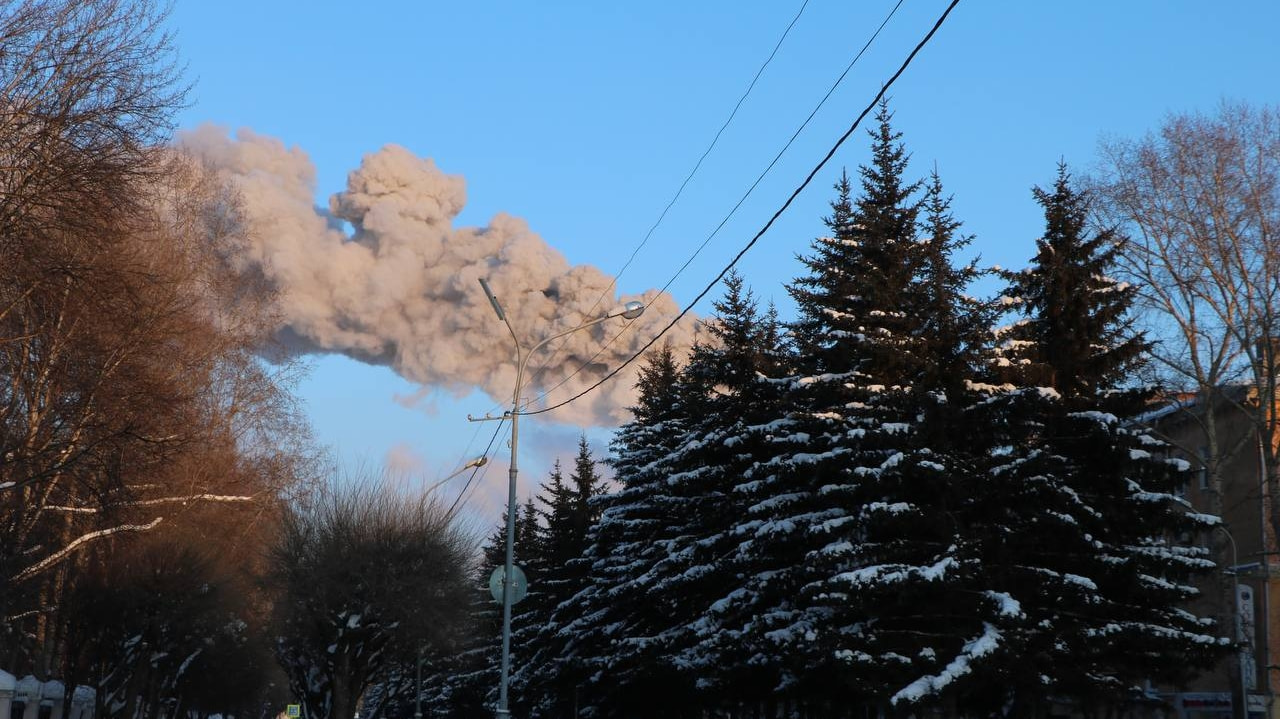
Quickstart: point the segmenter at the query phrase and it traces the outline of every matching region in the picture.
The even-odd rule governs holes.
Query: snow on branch
[[[103,508],[91,507],[47,506],[44,510],[71,513],[91,514],[99,512],[106,508],[152,506],[164,504],[181,503],[200,501],[229,503],[253,501],[254,497],[250,496],[236,495],[197,494],[197,495],[176,496],[126,502],[114,503]]]
[[[989,655],[999,647],[1002,635],[993,625],[984,622],[984,631],[982,635],[966,643],[959,654],[937,675],[921,677],[892,696],[889,702],[895,706],[902,702],[915,703],[927,696],[936,694],[962,676],[971,672],[973,660]]]
[[[14,581],[21,581],[29,578],[65,559],[82,545],[91,541],[122,532],[134,531],[138,532],[152,530],[162,521],[163,517],[157,517],[149,523],[144,525],[122,525],[88,533],[70,542],[67,546],[42,560],[26,568],[14,576]]]
[[[22,612],[18,614],[0,618],[6,623],[12,624],[26,618],[52,612],[57,608],[54,606],[43,606]]]

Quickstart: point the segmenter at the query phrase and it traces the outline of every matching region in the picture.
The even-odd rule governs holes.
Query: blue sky
[[[701,155],[803,2],[602,3],[266,2],[177,0],[171,20],[194,89],[180,127],[210,122],[269,135],[305,150],[317,167],[316,203],[323,206],[365,155],[394,142],[466,179],[468,200],[457,224],[483,226],[499,211],[520,217],[570,261],[617,274]],[[1279,3],[1257,0],[1218,4],[1183,1],[1045,3],[965,1],[891,92],[893,111],[919,176],[936,166],[984,263],[1019,267],[1029,258],[1042,221],[1029,187],[1051,182],[1059,158],[1085,173],[1093,165],[1100,137],[1134,137],[1155,129],[1167,113],[1211,109],[1222,99],[1280,103]],[[663,286],[723,218],[823,96],[895,3],[811,0],[710,156],[617,284],[625,293]],[[300,388],[318,437],[344,462],[391,463],[408,471],[410,481],[433,482],[482,450],[493,428],[470,425],[464,416],[492,409],[497,402],[477,393],[461,398],[437,391],[413,409],[394,400],[420,391],[388,370],[337,357],[317,357],[310,377]],[[761,226],[852,121],[946,6],[940,0],[908,0],[766,179],[669,289],[681,305],[690,300]],[[739,267],[756,294],[789,309],[783,285],[800,271],[794,257],[819,233],[834,179],[866,159],[867,138],[859,131]],[[528,480],[544,477],[554,455],[570,460],[579,430],[542,415],[522,423],[521,471]],[[471,506],[492,516],[506,474],[490,470]],[[592,442],[603,453],[608,433],[593,429]]]

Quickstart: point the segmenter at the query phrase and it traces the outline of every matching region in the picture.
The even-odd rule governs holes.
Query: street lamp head
[[[623,312],[620,314],[624,319],[633,320],[642,315],[645,309],[645,305],[638,301],[629,301],[624,306]]]
[[[506,322],[505,314],[501,305],[491,289],[485,278],[479,278],[479,282],[499,319]]]

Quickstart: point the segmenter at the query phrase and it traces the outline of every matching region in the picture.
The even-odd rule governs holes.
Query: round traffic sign
[[[528,594],[528,582],[526,576],[518,566],[513,565],[512,579],[510,591],[512,604],[518,603]],[[504,567],[500,566],[494,569],[489,580],[489,586],[491,594],[495,601],[501,603],[503,599],[503,582],[505,574]]]

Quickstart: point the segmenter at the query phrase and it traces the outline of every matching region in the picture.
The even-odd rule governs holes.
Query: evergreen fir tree
[[[780,413],[757,430],[775,449],[771,458],[747,471],[738,491],[749,500],[746,514],[734,531],[743,541],[735,557],[744,578],[713,606],[712,617],[746,652],[746,663],[771,668],[797,695],[817,691],[817,667],[830,664],[828,650],[814,649],[816,634],[799,596],[801,589],[821,577],[810,563],[812,552],[822,544],[816,528],[846,521],[850,498],[834,500],[825,489],[849,484],[858,465],[877,465],[890,456],[853,437],[867,434],[886,418],[874,401],[890,385],[898,385],[896,353],[882,350],[881,342],[896,342],[908,334],[912,319],[896,306],[914,271],[907,250],[915,247],[916,187],[901,180],[907,159],[882,104],[873,136],[873,165],[861,168],[862,192],[856,200],[847,174],[836,183],[832,214],[825,221],[832,234],[814,242],[812,255],[800,258],[809,273],[788,287],[798,307],[799,319],[791,326],[799,374],[778,378],[785,392]],[[860,407],[857,418],[847,411],[850,406]]]
[[[564,539],[572,508],[571,491],[564,480],[561,463],[557,457],[538,495],[526,501],[517,523],[518,566],[522,568],[529,582],[526,597],[513,607],[511,651],[512,655],[510,704],[514,712],[528,716],[539,701],[538,689],[529,680],[538,674],[539,654],[543,649],[541,636],[547,621],[563,593],[560,571],[564,558],[573,552]]]
[[[562,661],[566,637],[560,632],[567,619],[558,608],[585,588],[590,580],[590,566],[585,559],[588,531],[598,516],[598,501],[606,489],[585,436],[579,438],[578,451],[568,483],[564,481],[558,459],[550,480],[539,499],[547,507],[543,511],[541,588],[536,602],[526,614],[530,622],[524,638],[529,661],[518,674],[517,682],[534,716],[557,716],[569,712],[576,698],[577,684],[583,677]]]
[[[919,334],[924,344],[921,354],[925,361],[920,383],[922,387],[937,388],[959,396],[969,388],[966,383],[977,376],[990,344],[988,329],[995,318],[995,309],[991,302],[970,297],[966,291],[988,273],[980,269],[976,259],[962,266],[955,265],[953,257],[971,243],[972,237],[956,235],[962,224],[951,214],[951,198],[946,194],[936,168],[927,183],[923,208],[926,216],[921,224],[923,259],[918,273],[917,286],[923,295]]]
[[[1000,446],[987,460],[987,511],[996,518],[979,537],[988,572],[1001,591],[1017,601],[1024,617],[1005,637],[1016,650],[997,664],[987,678],[990,693],[1020,716],[1047,715],[1051,700],[1066,702],[1087,713],[1121,709],[1127,703],[1144,701],[1142,686],[1148,680],[1178,684],[1220,653],[1222,646],[1210,621],[1187,611],[1198,594],[1193,581],[1213,568],[1207,550],[1186,540],[1208,530],[1215,520],[1195,513],[1175,492],[1184,462],[1162,458],[1167,448],[1159,440],[1109,413],[1086,407],[1082,396],[1070,403],[1050,387],[1011,387],[982,408],[991,421],[975,414],[974,420],[998,429]]]
[[[913,332],[917,321],[900,307],[902,298],[909,289],[921,259],[915,242],[920,203],[915,197],[922,183],[908,183],[902,178],[909,160],[899,134],[892,130],[887,104],[882,103],[877,115],[878,127],[873,133],[872,164],[860,168],[861,192],[855,203],[847,174],[836,183],[837,198],[832,204],[832,215],[824,220],[833,234],[814,243],[811,255],[799,258],[810,274],[796,279],[788,289],[797,305],[800,317],[792,327],[800,363],[810,371],[845,371],[862,364],[877,370],[885,384],[897,384],[895,375],[908,376],[911,354],[902,344]]]
[[[680,510],[664,487],[669,453],[683,437],[688,420],[678,365],[669,346],[647,357],[637,379],[638,403],[631,409],[634,419],[619,429],[611,445],[615,479],[621,486],[617,492],[586,503],[590,513],[599,512],[599,520],[588,527],[585,552],[574,565],[591,581],[559,605],[551,619],[560,642],[539,667],[539,672],[573,679],[576,696],[568,697],[565,692],[544,698],[540,709],[550,714],[564,709],[562,701],[573,699],[584,712],[602,716],[619,707],[636,705],[662,697],[663,683],[646,684],[653,676],[643,660],[648,650],[647,640],[660,618],[655,616],[656,608],[643,594],[634,592],[636,581],[654,562],[660,550],[652,540],[661,526]],[[589,475],[585,464],[577,476]]]
[[[1044,211],[1046,228],[1030,268],[1016,273],[1004,273],[1009,283],[1005,295],[1027,318],[1002,332],[1007,363],[1021,370],[1015,374],[1025,383],[1052,387],[1070,402],[1081,397],[1088,405],[1096,402],[1105,389],[1116,399],[1128,399],[1127,405],[1114,405],[1111,409],[1120,412],[1141,406],[1143,396],[1121,396],[1113,392],[1128,381],[1144,358],[1149,343],[1133,329],[1128,313],[1137,288],[1108,276],[1118,258],[1122,239],[1111,229],[1090,233],[1087,227],[1090,195],[1073,187],[1067,165],[1060,162],[1052,191],[1033,187],[1033,195]]]
[[[997,431],[996,449],[988,459],[988,493],[1002,500],[988,503],[997,520],[981,540],[989,570],[1007,596],[1016,597],[1025,619],[1007,638],[1019,649],[988,678],[994,694],[1017,713],[1030,716],[1046,713],[1052,697],[1088,712],[1141,700],[1141,684],[1148,679],[1176,682],[1221,650],[1209,623],[1184,609],[1197,594],[1191,580],[1211,567],[1205,548],[1179,542],[1212,524],[1176,495],[1180,461],[1162,459],[1166,447],[1140,428],[1123,422],[1114,412],[1137,407],[1142,393],[1119,391],[1143,358],[1145,341],[1129,328],[1127,315],[1133,291],[1107,278],[1121,240],[1110,233],[1085,236],[1088,196],[1073,189],[1065,166],[1060,165],[1054,192],[1033,191],[1045,211],[1046,231],[1030,270],[1005,274],[1011,283],[1006,295],[1028,318],[999,332],[1002,342],[996,373],[1013,383],[980,409],[986,415],[973,420]]]
[[[759,433],[752,432],[752,427],[776,415],[778,386],[763,379],[766,374],[777,374],[783,357],[776,313],[772,308],[762,315],[739,275],[731,274],[725,279],[725,296],[714,304],[715,316],[704,323],[708,339],[695,346],[680,378],[688,418],[684,438],[668,455],[664,491],[671,505],[679,508],[653,529],[651,540],[658,549],[653,562],[634,582],[631,595],[652,605],[657,622],[646,625],[648,653],[643,661],[653,682],[660,676],[669,697],[681,697],[683,706],[713,708],[730,697],[737,701],[768,697],[770,685],[742,660],[732,643],[724,643],[709,608],[737,578],[735,565],[727,560],[741,540],[732,532],[746,508],[742,497],[734,491],[747,468],[767,454]]]
[[[578,452],[574,461],[574,468],[570,476],[571,485],[573,492],[574,508],[572,524],[573,540],[578,549],[575,553],[575,559],[584,547],[588,529],[598,521],[601,510],[599,499],[608,493],[607,487],[597,468],[598,462],[594,457],[584,434],[579,437]]]
[[[542,550],[542,556],[549,567],[559,566],[576,555],[573,535],[575,503],[574,489],[564,481],[561,463],[557,457],[547,480],[536,500],[541,506],[537,511],[542,521],[538,531]]]
[[[984,439],[965,420],[966,410],[983,399],[977,376],[986,342],[987,306],[964,297],[964,286],[978,274],[973,265],[954,268],[951,255],[964,244],[936,176],[918,200],[923,184],[904,181],[907,156],[882,104],[873,138],[871,165],[860,169],[861,191],[855,199],[848,178],[842,176],[827,224],[833,236],[816,241],[812,256],[801,259],[810,272],[790,286],[801,316],[793,326],[800,373],[783,379],[785,412],[760,428],[775,449],[773,457],[750,470],[741,489],[754,500],[737,531],[746,539],[737,558],[747,579],[715,606],[730,627],[736,622],[752,663],[776,665],[787,693],[812,701],[830,701],[872,712],[956,701],[959,675],[974,671],[1001,643],[1001,628],[1015,620],[1016,606],[987,588],[980,555],[965,533],[968,522],[982,520],[969,499],[978,482],[967,454]]]
[[[536,506],[535,497],[529,497],[518,515],[515,531],[515,552],[514,563],[520,566],[530,580],[542,573],[548,563],[546,543],[540,519],[540,514]],[[498,564],[506,562],[504,556]]]
[[[843,660],[843,678],[867,693],[872,703],[910,713],[930,705],[948,713],[995,715],[1001,711],[1000,694],[990,686],[1000,659],[1017,655],[1009,636],[1024,618],[1018,603],[989,572],[981,538],[1001,531],[989,505],[993,501],[979,457],[987,457],[995,440],[982,412],[997,389],[981,381],[991,353],[989,326],[995,315],[993,303],[968,296],[967,290],[985,274],[975,260],[958,265],[954,256],[971,242],[950,210],[951,201],[936,170],[925,183],[917,243],[920,250],[912,283],[902,294],[901,304],[918,322],[906,344],[913,354],[911,386],[884,398],[889,406],[897,406],[902,423],[889,425],[898,436],[899,450],[885,464],[860,470],[868,477],[855,519],[837,529],[814,563],[826,567],[829,578],[814,583],[807,591],[829,626],[873,626],[838,637],[832,652]]]

